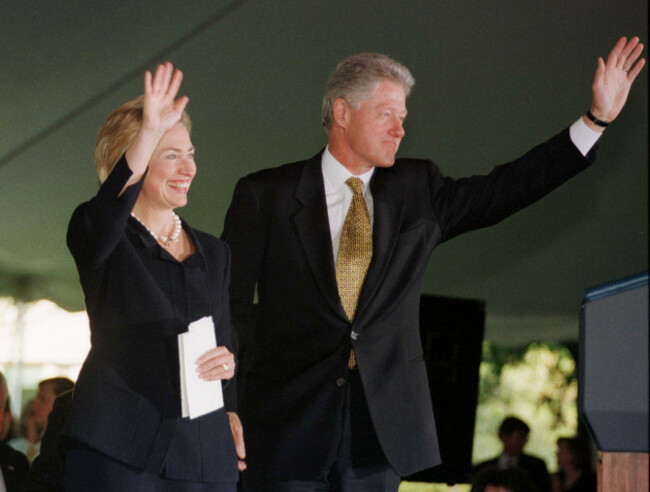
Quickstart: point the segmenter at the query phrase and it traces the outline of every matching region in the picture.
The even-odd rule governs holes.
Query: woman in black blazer
[[[176,98],[183,76],[168,63],[158,66],[154,75],[145,73],[144,95],[116,108],[101,128],[96,142],[95,161],[101,185],[96,196],[76,209],[69,224],[67,240],[78,270],[90,321],[92,346],[76,384],[71,412],[62,433],[67,443],[65,482],[67,490],[235,491],[238,477],[238,452],[243,459],[243,444],[237,415],[235,385],[230,383],[235,365],[230,330],[228,293],[231,257],[225,242],[192,228],[172,211],[186,204],[188,190],[196,171],[189,119],[184,110],[189,98]],[[225,407],[194,419],[182,418],[177,336],[187,330],[190,323],[205,317],[212,317],[218,346],[197,359],[197,371],[204,380],[222,380]],[[233,433],[238,440],[236,452]]]

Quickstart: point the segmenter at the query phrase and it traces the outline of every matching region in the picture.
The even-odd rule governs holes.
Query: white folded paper
[[[213,321],[211,317],[204,317],[190,324],[187,332],[178,335],[182,412],[182,417],[196,418],[216,410],[224,406],[221,380],[207,381],[200,378],[197,371],[196,360],[208,350],[216,347],[216,339]]]

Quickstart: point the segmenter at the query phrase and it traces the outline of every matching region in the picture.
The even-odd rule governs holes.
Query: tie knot
[[[362,186],[363,182],[362,182],[361,178],[351,177],[344,182],[351,188],[355,195],[362,195],[362,190],[363,190]]]

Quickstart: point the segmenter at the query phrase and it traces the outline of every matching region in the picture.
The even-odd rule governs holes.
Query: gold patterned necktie
[[[354,194],[342,229],[336,265],[336,278],[340,297],[343,308],[350,321],[354,320],[355,314],[360,293],[372,256],[372,229],[368,211],[362,191],[362,179],[352,177],[345,182],[352,190]],[[349,366],[352,370],[357,367],[353,350],[350,355]]]

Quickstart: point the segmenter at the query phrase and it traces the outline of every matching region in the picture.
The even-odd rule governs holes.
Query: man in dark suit
[[[26,478],[29,470],[29,463],[25,455],[15,450],[4,442],[0,441],[0,491],[15,492],[21,490],[22,484]],[[7,384],[3,374],[0,371],[0,436],[5,426],[5,415],[8,411],[9,406],[8,404],[9,398]]]
[[[617,116],[644,61],[636,63],[642,48],[637,39],[622,39],[617,44],[606,62],[599,60],[591,111],[568,129],[511,163],[495,168],[489,175],[456,180],[445,177],[432,161],[394,158],[405,130],[406,100],[414,81],[407,68],[381,54],[354,55],[340,63],[328,81],[323,102],[323,122],[328,134],[328,147],[310,159],[251,174],[238,182],[226,219],[223,236],[232,249],[231,314],[240,342],[240,412],[247,441],[248,471],[242,476],[247,490],[397,490],[400,477],[441,463],[419,332],[418,311],[421,283],[429,257],[438,244],[464,232],[494,224],[540,198],[588,166],[595,156],[590,150],[605,126]],[[253,310],[255,292],[259,303]]]
[[[474,469],[475,475],[488,468],[494,468],[503,470],[513,468],[522,470],[530,480],[536,492],[550,492],[551,488],[550,477],[545,463],[542,459],[523,453],[530,431],[529,426],[522,420],[513,416],[508,416],[502,422],[499,429],[499,438],[503,444],[503,449],[500,455],[492,459],[478,464]]]

